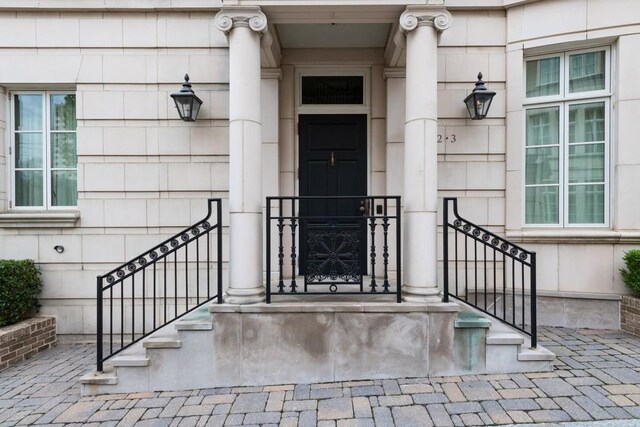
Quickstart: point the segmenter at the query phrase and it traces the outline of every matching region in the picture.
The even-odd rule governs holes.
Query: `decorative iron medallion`
[[[306,283],[319,283],[325,281],[347,283],[357,283],[361,282],[359,238],[359,228],[355,226],[320,226],[316,227],[309,227],[307,235],[308,255]]]

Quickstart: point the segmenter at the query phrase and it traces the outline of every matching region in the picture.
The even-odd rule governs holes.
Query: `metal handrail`
[[[218,303],[222,303],[222,200],[218,199],[208,199],[208,213],[203,219],[103,275],[97,276],[97,370],[102,371],[104,362],[154,332],[180,318],[206,303],[216,298]],[[114,330],[116,318],[114,314],[114,290],[119,287],[119,332],[120,342],[118,347],[114,349]],[[104,346],[104,327],[105,303],[108,299],[109,313],[109,347],[106,356]],[[195,265],[196,274],[195,283],[195,296],[189,297],[189,267]],[[216,262],[216,295],[211,294],[211,263]],[[214,262],[211,256],[211,241],[210,234],[213,230],[217,231],[215,238],[217,256]],[[169,296],[170,291],[169,287],[168,264],[173,266],[173,295]],[[128,298],[132,299],[129,314],[131,322],[125,320],[125,306],[124,301]],[[152,306],[152,321],[148,330],[146,312],[148,305]],[[179,287],[178,268],[184,264],[184,281]],[[141,310],[141,322],[136,323],[136,299]],[[200,271],[201,263],[206,267],[206,280],[201,282]],[[200,249],[200,240],[206,236],[206,250],[202,255]],[[189,259],[189,246],[195,246],[195,258]],[[173,302],[173,315],[169,313],[167,302]],[[184,259],[178,259],[178,253],[183,248]],[[147,287],[152,287],[152,296],[146,295]],[[215,222],[210,221],[215,205]],[[177,306],[184,301],[184,309],[179,311]],[[162,313],[158,313],[157,305],[162,305]],[[152,277],[147,284],[147,270]],[[130,286],[126,287],[126,280],[130,278]],[[162,322],[158,320],[159,315],[163,313]],[[206,283],[206,288],[201,290],[203,283]],[[179,290],[184,290],[183,295],[179,295]],[[136,287],[136,277],[140,278]],[[158,275],[158,266],[162,268]],[[130,325],[130,333],[126,330]],[[162,295],[157,294],[162,289]]]
[[[401,302],[401,208],[399,196],[280,196],[266,198],[266,302],[270,304],[272,295],[295,294],[312,294],[316,295],[339,294],[351,295],[356,294],[395,294],[397,302]],[[307,227],[311,231],[313,220],[330,224],[334,227],[325,231],[335,239],[340,239],[343,245],[348,244],[351,238],[359,244],[367,244],[367,240],[361,243],[357,237],[359,232],[368,236],[367,264],[371,273],[366,291],[362,271],[358,268],[348,272],[305,272],[303,286],[299,285],[296,279],[302,242],[297,242],[303,227]],[[360,201],[360,214],[328,216],[307,214],[304,202],[323,201],[341,203],[352,201]],[[396,242],[395,252],[396,262],[396,283],[395,292],[390,292],[389,269],[390,254],[389,233],[395,229]],[[272,269],[271,260],[272,226],[277,232],[278,253],[277,280],[277,291],[272,293],[271,278]],[[292,278],[286,287],[284,275],[285,255],[284,243],[285,229],[290,233],[291,247],[287,256],[290,260]],[[306,252],[308,259],[304,260],[307,266],[324,263]],[[339,228],[349,221],[357,223],[340,235]],[[360,290],[339,291],[339,286],[358,285]],[[310,292],[310,287],[317,289],[323,286],[329,286],[329,292],[317,291]],[[376,264],[381,264],[382,277],[376,278]],[[354,259],[355,248],[351,248],[349,262],[359,264]],[[376,239],[382,242],[379,249],[376,244]],[[381,251],[383,260],[376,261]],[[309,241],[303,244],[314,246]],[[322,233],[322,229],[315,232]]]
[[[444,198],[443,213],[443,302],[449,302],[449,296],[458,299],[528,335],[531,337],[531,347],[537,347],[536,264],[536,253],[525,249],[461,217],[458,212],[457,198]],[[453,294],[449,282],[450,256],[449,229],[454,229],[454,260],[455,288]],[[459,237],[463,238],[463,259],[459,260]],[[469,259],[469,241],[473,242],[473,259]],[[493,273],[493,287],[489,289],[488,284],[492,280],[487,276],[488,270]],[[516,274],[519,270],[520,288],[516,287]],[[451,204],[453,208],[453,222],[449,217],[449,208]],[[482,251],[480,262],[478,258],[478,247],[479,243]],[[459,263],[463,264],[464,274],[459,274]],[[478,291],[482,292],[483,300],[478,302]],[[525,285],[528,271],[529,287],[528,292]],[[479,262],[483,276],[479,281]],[[471,283],[473,298],[469,297]],[[470,267],[474,278],[469,278]],[[529,298],[529,304],[525,304],[527,294]],[[515,300],[518,293],[521,301]],[[497,309],[500,301],[502,310]],[[502,289],[497,291],[501,281]],[[500,277],[497,275],[502,265]],[[510,303],[510,313],[506,310]],[[462,280],[464,288],[459,285]],[[488,252],[494,256],[488,257]],[[501,254],[501,261],[497,258]],[[510,288],[506,285],[510,281]]]

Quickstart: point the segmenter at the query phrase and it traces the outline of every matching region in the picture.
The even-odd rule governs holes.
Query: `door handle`
[[[365,200],[361,200],[360,203],[359,212],[363,214],[363,216],[367,216],[369,213],[369,208],[368,204]]]
[[[335,166],[335,157],[334,152],[331,152],[330,159],[330,166],[333,167]]]

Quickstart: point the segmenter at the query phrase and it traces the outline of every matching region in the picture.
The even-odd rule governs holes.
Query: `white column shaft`
[[[229,49],[230,101],[229,118],[230,124],[229,175],[230,242],[229,267],[229,285],[227,301],[233,303],[249,303],[264,300],[264,290],[262,282],[262,138],[261,113],[260,34],[247,25],[237,24],[229,33]]]
[[[407,33],[406,60],[406,112],[405,135],[404,200],[404,299],[409,300],[436,300],[439,292],[437,286],[437,117],[437,30],[427,23],[421,23],[413,30]]]

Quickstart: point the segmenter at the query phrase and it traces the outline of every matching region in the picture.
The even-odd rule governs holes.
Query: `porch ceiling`
[[[380,48],[385,46],[391,26],[391,24],[383,23],[324,23],[320,24],[276,24],[281,46],[285,48]]]

